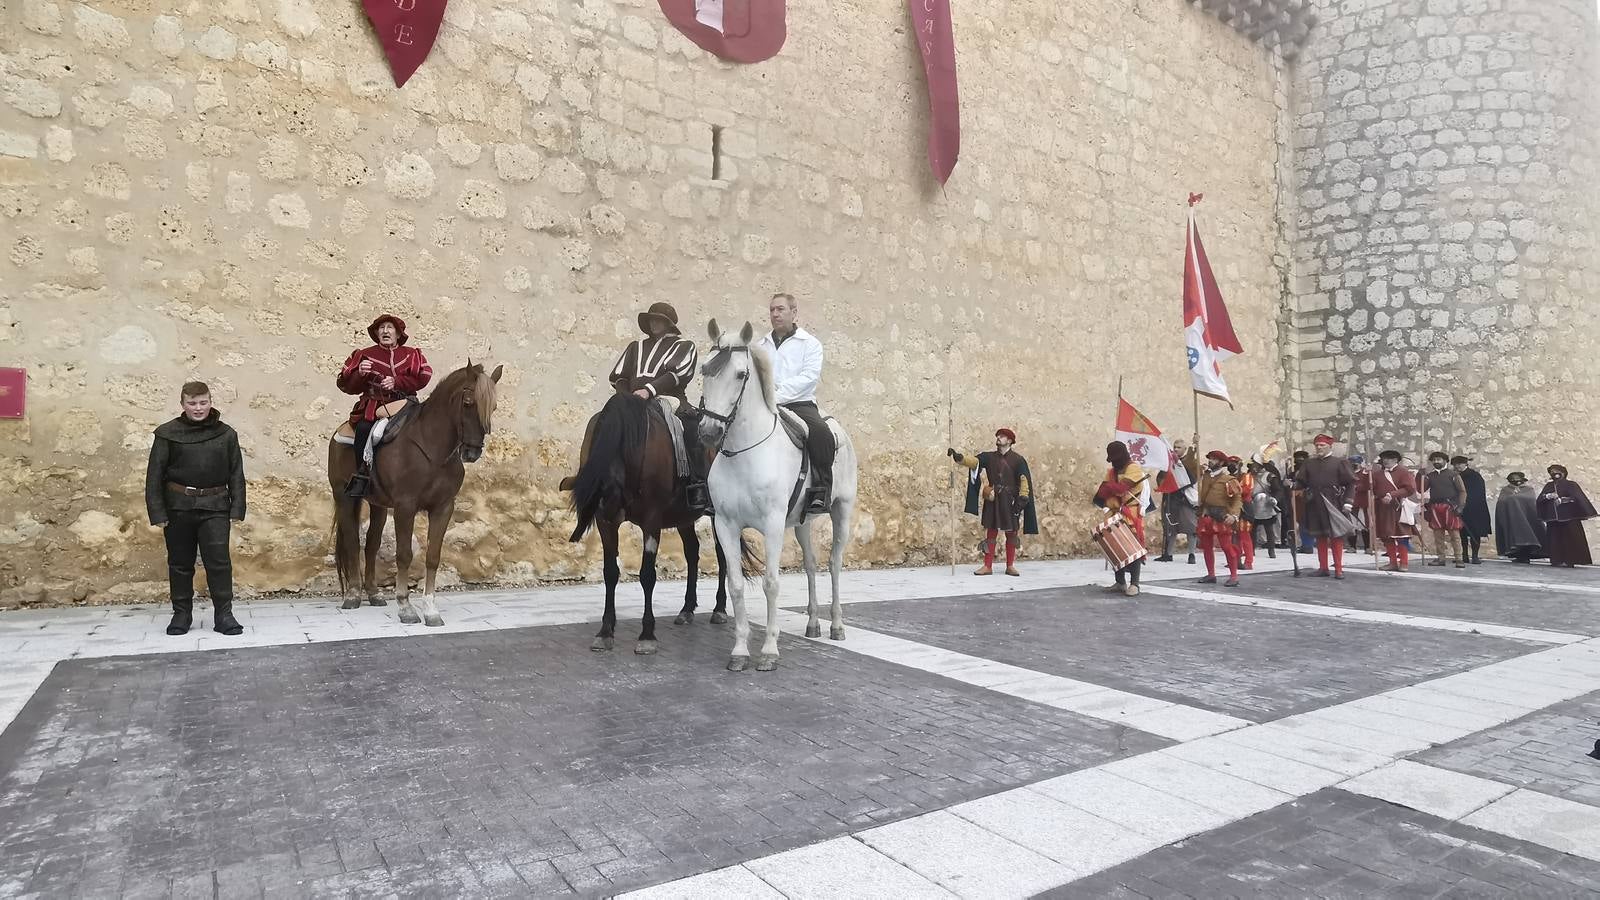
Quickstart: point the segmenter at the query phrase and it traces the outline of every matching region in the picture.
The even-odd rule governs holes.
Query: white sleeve
[[[776,386],[775,391],[776,402],[780,404],[795,402],[803,398],[809,400],[815,398],[821,375],[823,362],[823,349],[820,341],[811,341],[806,344],[803,358],[799,370],[782,379]]]

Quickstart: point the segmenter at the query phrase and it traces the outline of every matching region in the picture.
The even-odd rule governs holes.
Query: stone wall
[[[1045,534],[1026,548],[1032,557],[1082,551],[1120,373],[1128,396],[1169,429],[1187,432],[1191,415],[1179,320],[1185,194],[1205,190],[1205,235],[1247,353],[1229,367],[1238,409],[1207,403],[1204,427],[1245,451],[1282,427],[1285,404],[1278,340],[1289,248],[1279,222],[1285,79],[1270,53],[1182,0],[1143,0],[1114,9],[1092,0],[990,0],[955,8],[964,121],[963,159],[945,190],[931,183],[924,153],[926,92],[903,6],[865,0],[791,5],[787,48],[769,63],[741,68],[710,59],[665,23],[653,0],[453,0],[433,56],[403,90],[394,89],[376,42],[354,0],[234,0],[178,5],[136,0],[18,0],[0,7],[0,363],[29,368],[29,417],[0,424],[0,600],[16,603],[161,599],[160,535],[145,524],[140,489],[151,427],[176,413],[178,384],[203,377],[243,439],[251,485],[251,514],[236,540],[235,566],[245,591],[326,587],[330,504],[324,470],[326,437],[349,407],[332,376],[377,311],[399,313],[440,371],[472,359],[507,365],[489,455],[471,469],[445,557],[465,581],[593,578],[599,551],[563,542],[573,520],[553,485],[571,465],[583,421],[606,397],[605,373],[645,303],[671,300],[696,335],[709,317],[759,320],[772,290],[790,290],[829,351],[823,401],[853,432],[866,469],[854,564],[942,562],[951,541],[945,397],[953,392],[955,443],[980,447],[999,423],[1017,427],[1038,476]],[[976,526],[957,524],[964,559]]]
[[[1549,461],[1565,461],[1581,480],[1592,451],[1600,402],[1600,335],[1600,269],[1596,269],[1596,229],[1600,222],[1600,79],[1597,74],[1596,4],[1591,0],[1320,0],[1320,21],[1299,60],[1294,89],[1299,213],[1294,287],[1300,378],[1295,410],[1306,435],[1324,429],[1370,452],[1389,445],[1418,458],[1439,447],[1474,456],[1494,485],[1508,471],[1522,468],[1538,479]]]

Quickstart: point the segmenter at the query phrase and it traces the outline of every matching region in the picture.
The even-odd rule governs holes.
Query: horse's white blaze
[[[816,623],[816,560],[808,522],[796,525],[787,521],[789,500],[803,451],[793,446],[776,423],[777,411],[768,401],[752,355],[763,352],[753,349],[735,354],[717,373],[705,375],[705,408],[724,416],[731,415],[737,400],[737,414],[722,437],[722,448],[739,452],[734,456],[718,456],[710,472],[707,485],[716,509],[716,535],[724,555],[731,560],[740,558],[740,536],[746,527],[760,532],[766,541],[767,561],[763,587],[767,601],[767,631],[761,654],[777,658],[778,565],[785,531],[792,526],[801,545],[808,582],[808,626]],[[840,576],[857,494],[857,456],[846,432],[833,422],[839,446],[834,465],[834,484],[830,513],[834,531],[829,563],[832,592],[831,621],[835,637],[842,635]],[[744,579],[728,578],[728,588],[735,612],[735,656],[748,655],[748,622],[744,602]],[[717,350],[749,345],[748,327],[738,336],[713,331]]]

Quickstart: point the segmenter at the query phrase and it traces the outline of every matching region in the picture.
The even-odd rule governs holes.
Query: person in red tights
[[[1362,473],[1358,482],[1357,503],[1365,509],[1373,510],[1373,535],[1383,542],[1389,562],[1383,571],[1408,572],[1409,558],[1407,540],[1418,537],[1417,523],[1421,515],[1419,494],[1416,480],[1410,469],[1401,465],[1402,457],[1398,451],[1386,450],[1379,454],[1378,465]],[[1411,522],[1403,522],[1406,504],[1412,504]]]
[[[1214,450],[1207,454],[1198,489],[1200,516],[1197,531],[1200,547],[1204,555],[1207,575],[1198,581],[1203,584],[1216,584],[1215,550],[1220,544],[1229,573],[1225,586],[1234,587],[1238,585],[1239,554],[1235,540],[1243,506],[1243,493],[1238,481],[1228,471],[1228,455],[1220,450]]]
[[[1304,492],[1305,517],[1301,525],[1315,538],[1319,567],[1313,575],[1343,579],[1344,534],[1338,533],[1334,514],[1341,510],[1347,514],[1354,509],[1355,475],[1352,466],[1345,457],[1333,455],[1334,438],[1320,433],[1313,440],[1314,454],[1296,470],[1294,481],[1296,487]],[[1329,570],[1330,554],[1334,570]]]

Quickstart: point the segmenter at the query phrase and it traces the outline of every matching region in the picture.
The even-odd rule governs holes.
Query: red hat
[[[1206,454],[1206,459],[1216,459],[1223,462],[1227,462],[1229,459],[1229,455],[1220,450],[1213,450]]]
[[[1016,443],[1016,435],[1010,428],[999,428],[994,435],[997,437],[1006,437],[1012,444]]]
[[[1333,437],[1326,434],[1318,434],[1313,439],[1313,445],[1332,445],[1336,442]]]
[[[1242,458],[1237,455],[1229,455],[1226,461],[1235,463],[1242,462]]]
[[[404,345],[408,339],[405,322],[398,317],[390,314],[383,314],[376,319],[368,326],[368,333],[374,343],[378,343],[377,333],[379,326],[387,322],[395,327],[397,334],[397,345]]]

